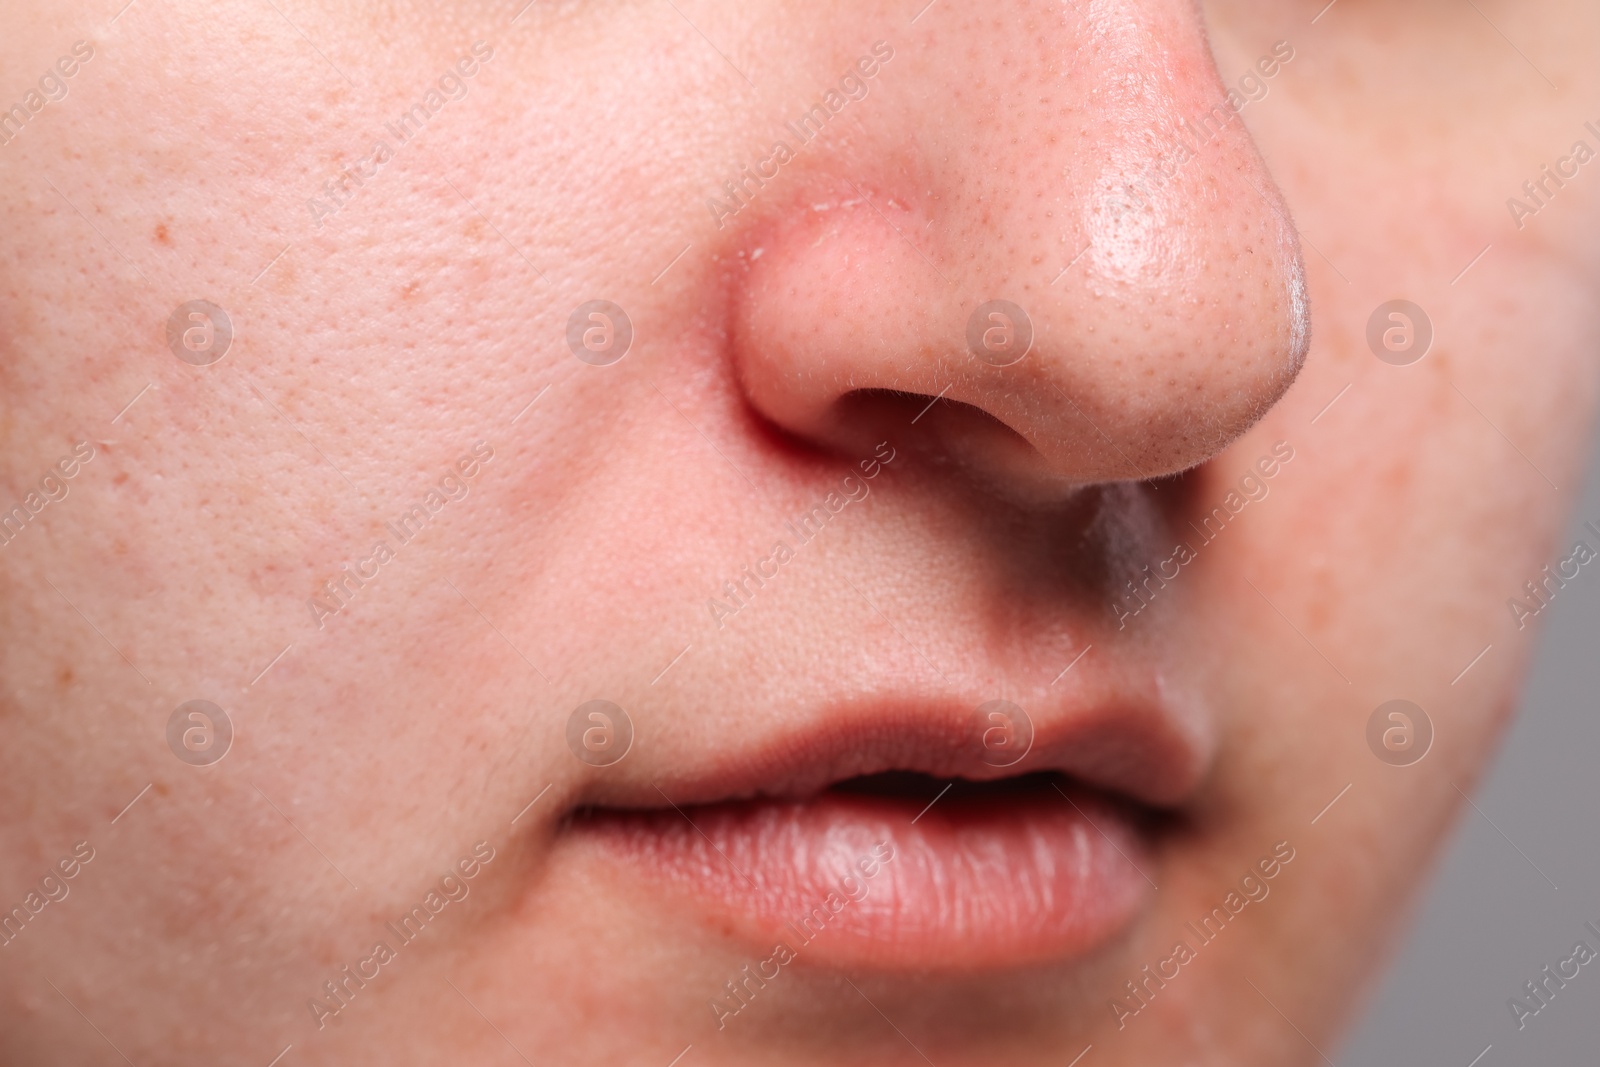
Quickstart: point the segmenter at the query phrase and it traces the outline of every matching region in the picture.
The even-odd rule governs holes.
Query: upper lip
[[[766,797],[803,798],[850,778],[890,771],[911,771],[939,778],[987,781],[1040,771],[1058,771],[1083,783],[1153,807],[1175,807],[1195,791],[1205,774],[1212,748],[1205,717],[1171,699],[1170,688],[1151,676],[1141,684],[1118,670],[1087,670],[1061,691],[1012,698],[1030,719],[1035,739],[1026,756],[1011,766],[995,766],[984,760],[977,707],[989,697],[974,692],[969,697],[874,694],[842,699],[766,726],[758,713],[739,716],[718,741],[660,738],[581,787],[582,803],[611,808],[661,808]]]

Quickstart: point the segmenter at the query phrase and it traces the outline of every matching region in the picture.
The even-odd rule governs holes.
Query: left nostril
[[[891,434],[909,453],[960,478],[981,493],[1017,505],[1033,508],[1064,503],[1089,482],[1062,474],[1024,435],[987,409],[951,397],[885,389],[861,389],[846,394],[834,404],[828,436],[852,454]]]

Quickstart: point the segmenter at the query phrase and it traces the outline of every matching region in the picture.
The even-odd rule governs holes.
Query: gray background
[[[1600,940],[1582,928],[1587,919],[1600,928],[1600,714],[1600,576],[1590,566],[1558,595],[1540,619],[1545,623],[1518,715],[1474,800],[1482,813],[1466,807],[1405,942],[1342,1050],[1324,1049],[1339,1067],[1466,1067],[1491,1044],[1476,1067],[1576,1067],[1600,1063],[1600,958],[1587,965],[1519,1033],[1506,1002],[1544,967],[1566,957],[1580,938],[1600,952]],[[1600,521],[1600,453],[1593,450],[1585,489],[1572,516],[1564,548],[1569,550],[1585,518]],[[1556,891],[1530,864],[1530,859],[1559,887]]]

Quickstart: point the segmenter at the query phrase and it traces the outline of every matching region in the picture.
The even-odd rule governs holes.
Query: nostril
[[[833,416],[841,429],[851,426],[861,427],[864,433],[876,432],[875,427],[882,427],[885,433],[897,428],[911,446],[929,450],[973,452],[972,445],[957,445],[969,435],[981,437],[988,448],[1001,441],[1007,447],[1038,454],[1023,436],[991,412],[947,395],[877,388],[855,390],[845,394],[834,405]]]
[[[908,428],[929,425],[938,420],[934,410],[942,407],[946,412],[962,407],[999,425],[1004,425],[982,410],[940,394],[930,394],[919,391],[884,388],[861,388],[844,393],[835,404],[835,417],[845,422],[883,420],[884,425],[899,424]]]
[[[959,476],[990,496],[1029,507],[1063,502],[1087,482],[1064,475],[1027,437],[987,409],[946,395],[878,388],[848,391],[833,405],[828,436],[855,452],[889,436],[922,462]]]

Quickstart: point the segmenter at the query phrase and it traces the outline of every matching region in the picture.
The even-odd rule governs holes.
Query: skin
[[[1063,1063],[1092,1043],[1090,1064],[1301,1064],[1332,1052],[1513,705],[1531,639],[1505,605],[1554,558],[1595,401],[1600,163],[1589,164],[1519,229],[1504,202],[1600,119],[1600,14],[1589,4],[1336,3],[1254,0],[985,5],[816,4],[538,5],[338,5],[139,2],[122,13],[4,4],[0,96],[12,102],[80,38],[95,54],[0,153],[0,505],[11,507],[81,440],[95,455],[0,554],[0,903],[11,908],[81,840],[95,857],[0,954],[0,1063],[142,1063],[293,1063],[639,1063],[732,1064]],[[623,784],[674,783],[704,753],[805,723],[838,694],[1041,701],[1065,664],[1089,645],[1147,656],[1182,693],[1208,762],[1146,870],[1159,887],[1130,928],[1083,959],[1005,970],[912,976],[801,963],[719,1034],[705,1002],[759,950],[589,849],[564,818]],[[883,439],[898,451],[870,495],[720,629],[706,601]],[[469,890],[321,1031],[306,1002],[482,840],[495,851]],[[1120,1030],[1109,1003],[1281,840],[1296,850],[1271,890]],[[706,202],[879,39],[895,54],[816,139],[722,225]],[[1281,440],[1295,455],[1153,603],[1119,630],[1116,589],[1204,517]],[[1119,210],[1119,189],[1281,40],[1295,52],[1235,121],[1143,202]],[[319,619],[307,603],[482,440],[494,456],[338,613]],[[563,740],[571,709],[600,695],[631,711],[635,749],[609,776],[576,761]],[[981,366],[963,348],[971,309],[998,295],[1028,309],[1036,347],[1009,369]],[[236,334],[225,359],[201,368],[175,359],[164,330],[174,307],[201,297],[226,308]],[[625,307],[636,337],[614,366],[582,364],[564,343],[571,309],[597,297]],[[221,763],[187,766],[166,745],[172,709],[195,698],[224,706],[237,734]],[[1366,347],[1368,316],[1396,296],[1425,308],[1436,338],[1420,363],[1392,367]],[[1421,763],[1390,767],[1367,747],[1368,716],[1397,696],[1426,709],[1436,737]],[[383,132],[477,41],[494,53],[409,144]],[[393,154],[332,212],[322,185],[382,140]]]

